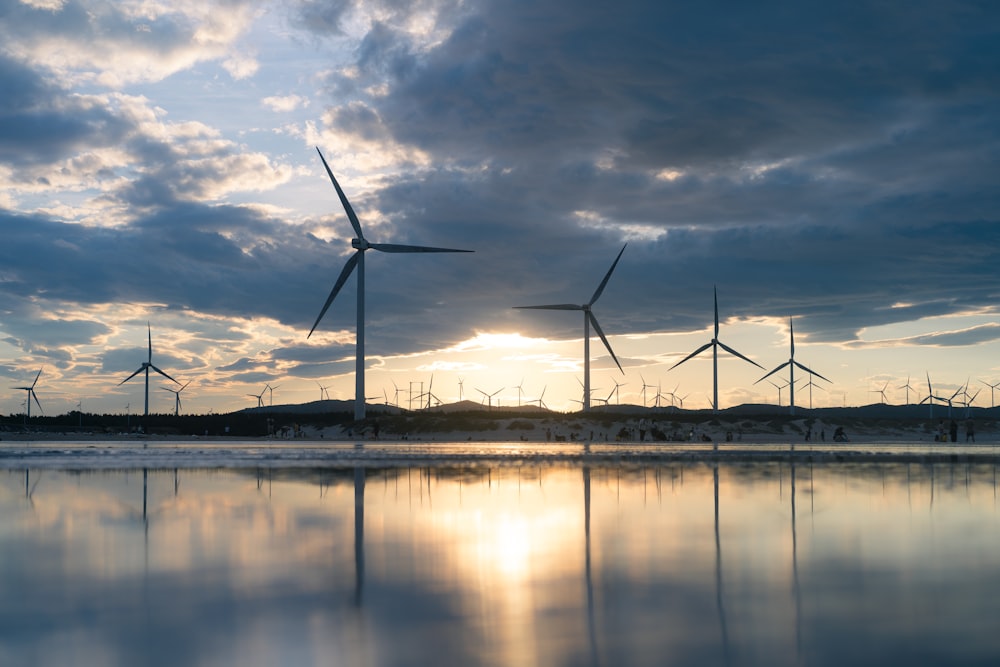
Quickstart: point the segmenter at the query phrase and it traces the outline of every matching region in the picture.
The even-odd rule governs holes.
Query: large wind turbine
[[[30,386],[12,387],[15,389],[27,391],[26,408],[26,422],[30,417],[30,409],[31,401],[33,398],[41,413],[42,409],[35,392],[35,387],[42,371],[41,368],[36,375],[36,377]]]
[[[417,253],[470,252],[474,251],[409,245],[378,243],[369,243],[364,237],[360,223],[344,192],[339,185],[325,159],[317,146],[317,151],[343,206],[356,235],[351,244],[357,250],[345,264],[326,301],[307,337],[311,335],[355,268],[357,268],[356,386],[355,407],[354,414],[355,420],[363,420],[365,416],[364,354],[364,308],[365,282],[364,255],[365,251],[371,249],[389,253]]]
[[[718,412],[718,348],[721,347],[726,351],[733,355],[750,363],[764,370],[764,368],[759,364],[731,348],[718,340],[719,334],[719,321],[717,295],[717,290],[713,286],[714,304],[714,337],[707,343],[699,348],[667,370],[672,370],[710,347],[713,349],[713,412]]]
[[[148,347],[148,354],[147,361],[143,362],[139,368],[123,381],[118,384],[120,386],[142,372],[145,372],[145,393],[144,416],[148,416],[148,402],[149,396],[148,392],[149,386],[149,370],[151,369],[177,384],[181,384],[179,382],[151,363],[152,350],[151,345],[151,332],[148,321],[147,323]]]
[[[598,334],[612,358],[622,373],[624,372],[605,335],[591,309],[594,303],[599,299],[624,251],[626,244],[621,250],[588,303],[580,305],[572,304],[560,304],[514,307],[520,309],[536,309],[582,311],[584,315],[584,379],[582,409],[589,412],[591,391],[590,382],[590,329],[591,325]]]
[[[795,360],[795,328],[792,324],[792,318],[788,317],[788,332],[791,343],[791,351],[787,361],[779,366],[756,382],[754,384],[772,376],[786,366],[788,366],[788,396],[789,408],[788,414],[795,415],[795,368],[796,366],[808,373],[828,382],[825,377],[813,370],[807,368]],[[779,403],[781,402],[779,393]]]

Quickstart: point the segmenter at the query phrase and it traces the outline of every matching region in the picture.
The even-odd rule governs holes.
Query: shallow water
[[[872,460],[864,451],[840,461],[774,450],[759,460],[688,448],[689,459],[656,460],[665,453],[632,448],[554,447],[515,444],[334,446],[327,445],[4,443],[0,458],[0,665],[440,665],[693,665],[994,664],[999,657],[1000,522],[996,465],[979,449],[964,463],[923,462],[909,447]]]

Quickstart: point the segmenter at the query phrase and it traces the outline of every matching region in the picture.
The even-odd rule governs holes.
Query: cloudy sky
[[[620,374],[597,336],[592,342],[594,396],[639,403],[672,390],[690,407],[708,407],[712,390],[710,353],[668,369],[712,337],[712,287],[718,288],[721,340],[769,369],[789,359],[789,318],[794,318],[796,359],[831,380],[813,393],[814,405],[868,404],[885,398],[897,404],[926,395],[928,373],[939,394],[981,389],[976,405],[990,405],[990,384],[1000,381],[997,263],[1000,251],[1000,8],[989,2],[716,2],[504,0],[170,0],[0,0],[0,363],[2,414],[23,412],[24,386],[42,369],[37,390],[44,411],[142,412],[141,379],[117,386],[146,359],[147,321],[152,329],[153,363],[184,384],[185,412],[227,411],[250,406],[268,382],[274,403],[315,401],[326,386],[331,398],[353,398],[355,283],[352,277],[311,337],[306,336],[350,253],[353,231],[315,149],[319,146],[350,199],[369,240],[471,249],[475,254],[417,255],[366,253],[368,394],[406,404],[411,383],[447,401],[497,392],[503,405],[543,398],[549,408],[579,408],[583,320],[579,313],[512,309],[518,305],[587,302],[623,245],[626,249],[594,311],[625,371]],[[723,353],[719,369],[721,406],[779,399],[758,368]],[[175,397],[151,381],[151,411],[172,411]],[[809,403],[801,384],[796,403]]]

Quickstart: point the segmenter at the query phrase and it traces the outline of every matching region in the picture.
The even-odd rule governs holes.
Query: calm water
[[[987,460],[962,463],[862,462],[645,460],[642,456],[562,457],[566,449],[495,445],[478,456],[433,456],[433,446],[407,450],[406,458],[381,449],[286,447],[30,445],[4,445],[0,459],[0,665],[885,665],[996,664],[1000,657],[1000,521],[996,464]]]

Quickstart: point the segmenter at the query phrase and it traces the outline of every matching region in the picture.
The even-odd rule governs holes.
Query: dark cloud
[[[116,145],[131,128],[131,124],[106,109],[78,96],[74,96],[44,80],[35,70],[0,54],[0,81],[4,81],[4,93],[0,102],[0,163],[14,167],[52,163],[85,150]]]

